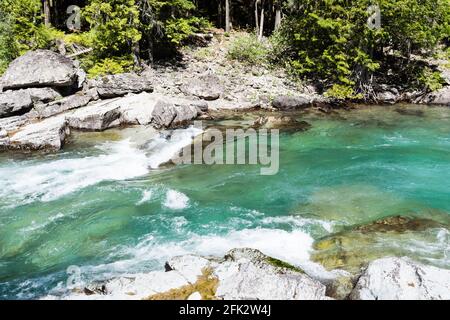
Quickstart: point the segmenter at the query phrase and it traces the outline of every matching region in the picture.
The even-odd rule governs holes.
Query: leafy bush
[[[46,27],[43,23],[43,19],[41,11],[41,0],[0,0],[0,73],[4,72],[8,64],[14,59],[28,51],[40,48],[50,48],[54,40],[63,36],[63,32],[57,30],[53,28]]]
[[[106,58],[101,60],[97,62],[91,67],[88,70],[88,75],[91,79],[102,75],[113,74],[117,74],[121,73],[128,72],[133,68],[133,56],[125,56],[121,57]]]
[[[389,68],[385,63],[387,56],[398,56],[405,64],[413,63],[412,54],[427,55],[445,35],[450,19],[450,7],[447,0],[378,0],[381,11],[382,19],[381,29],[370,29],[367,22],[369,17],[368,8],[373,2],[369,0],[303,0],[301,1],[290,1],[288,8],[290,12],[284,22],[276,43],[278,58],[287,62],[297,75],[321,81],[329,90],[327,95],[341,97],[354,97],[361,93],[365,93],[366,88],[371,85],[374,74],[385,77]],[[408,69],[407,65],[403,67],[404,71]]]
[[[436,91],[442,89],[445,83],[446,83],[442,76],[440,72],[436,71],[434,71],[427,67],[422,70],[421,71],[418,78],[419,83],[423,84],[423,87],[424,85],[426,91]]]
[[[8,65],[17,55],[16,48],[12,45],[14,42],[10,16],[4,11],[0,11],[0,75],[4,73]]]
[[[255,35],[249,35],[240,35],[232,42],[228,51],[227,56],[229,59],[239,61],[251,65],[259,65],[267,63],[269,50],[267,46],[259,41]]]
[[[139,17],[139,11],[134,0],[112,0],[108,1],[98,0],[91,0],[87,6],[82,11],[84,17],[89,24],[91,29],[90,31],[92,38],[92,45],[94,46],[96,55],[100,58],[110,57],[115,55],[119,55],[131,51],[131,46],[136,43],[141,39],[141,34],[138,29],[140,24]]]

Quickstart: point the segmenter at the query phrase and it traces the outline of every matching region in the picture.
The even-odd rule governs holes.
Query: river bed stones
[[[445,235],[449,232],[444,225],[433,220],[403,216],[395,216],[378,220],[371,223],[347,228],[343,231],[323,238],[314,243],[315,252],[311,255],[312,260],[324,266],[328,269],[342,269],[356,273],[366,264],[370,261],[388,256],[411,256],[417,259],[441,266],[445,263],[445,252],[449,242]],[[424,248],[424,253],[416,249],[418,244]]]
[[[299,121],[293,117],[287,116],[261,116],[254,122],[253,127],[260,128],[275,129],[279,129],[285,131],[305,131],[311,128],[310,124],[304,121]]]

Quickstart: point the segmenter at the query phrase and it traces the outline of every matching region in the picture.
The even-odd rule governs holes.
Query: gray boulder
[[[5,117],[24,114],[30,111],[35,104],[40,103],[46,103],[61,98],[61,96],[56,90],[49,88],[30,88],[32,89],[13,90],[9,90],[0,94],[0,118]]]
[[[90,89],[92,90],[82,91],[70,96],[52,102],[47,104],[40,103],[35,105],[32,111],[32,115],[38,118],[47,118],[52,116],[57,115],[66,111],[76,109],[87,105],[89,102],[97,100],[99,98],[96,90]]]
[[[377,92],[376,98],[377,102],[383,104],[393,104],[397,103],[400,99],[400,95],[397,93],[389,91],[383,91],[378,93]]]
[[[425,96],[423,100],[420,102],[427,104],[439,105],[450,106],[450,86],[447,86],[440,90],[429,94]]]
[[[313,101],[309,98],[304,96],[290,96],[282,95],[284,96],[279,96],[274,99],[272,103],[272,106],[277,109],[284,110],[297,109],[306,108],[310,106],[312,102]]]
[[[177,116],[177,111],[174,104],[172,102],[164,100],[158,100],[153,110],[152,115],[152,124],[157,128],[165,128],[169,127]]]
[[[70,127],[74,129],[96,131],[101,131],[119,124],[118,121],[121,118],[120,107],[114,105],[107,102],[99,102],[79,109],[75,111],[71,114],[67,116],[67,120]]]
[[[171,125],[172,126],[179,126],[187,123],[196,118],[199,114],[199,109],[194,106],[188,105],[176,105],[175,108],[176,112],[176,116]]]
[[[224,92],[224,88],[218,76],[210,74],[206,74],[208,75],[203,75],[196,78],[192,78],[187,80],[180,88],[183,93],[190,96],[194,96],[206,100],[217,100],[222,96]]]
[[[13,61],[4,74],[2,80],[3,90],[36,87],[68,87],[74,85],[77,81],[77,69],[74,63],[71,59],[57,53],[47,50],[31,51]]]
[[[22,127],[15,133],[10,136],[8,141],[4,142],[3,147],[9,149],[32,150],[60,150],[63,146],[65,140],[70,131],[67,125],[67,120],[63,117],[53,117],[37,123],[30,123]]]
[[[243,300],[247,299],[256,300],[319,300],[330,299],[325,295],[326,287],[318,281],[312,279],[300,270],[278,260],[266,256],[257,250],[249,249],[236,249],[229,252],[226,256],[226,260],[218,265],[214,270],[214,274],[219,278],[219,284],[216,294],[217,297],[225,300]]]
[[[425,266],[414,262],[406,258],[384,258],[371,262],[358,281],[350,296],[350,299],[357,300],[450,300],[450,270],[441,269],[431,266]]]
[[[0,94],[0,118],[23,114],[31,110],[33,103],[30,96],[28,92],[24,90],[17,91],[8,91]]]
[[[153,86],[151,81],[145,77],[141,77],[136,74],[132,73],[123,73],[125,74],[111,75],[105,76],[89,81],[89,87],[96,89],[100,98],[105,99],[124,96],[129,93],[153,92]]]
[[[31,121],[27,115],[23,115],[21,116],[14,116],[0,119],[0,129],[4,130],[7,132],[18,131],[16,130],[20,128]]]
[[[158,271],[142,274],[129,275],[102,282],[89,285],[86,289],[71,293],[63,298],[70,299],[172,299],[199,299],[206,296],[212,299],[237,300],[330,300],[325,294],[326,289],[324,285],[306,275],[303,271],[278,260],[269,257],[254,249],[233,249],[223,258],[202,257],[194,255],[181,256],[170,259],[165,266],[166,272]],[[49,295],[49,299],[58,298]]]

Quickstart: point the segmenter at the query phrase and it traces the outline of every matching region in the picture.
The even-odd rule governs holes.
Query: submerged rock
[[[287,116],[262,116],[255,121],[253,125],[255,127],[264,127],[270,129],[280,129],[300,131],[305,131],[312,127],[310,124],[304,121],[299,121],[294,118]]]
[[[2,78],[3,90],[12,89],[39,87],[69,87],[73,85],[77,82],[77,76],[78,70],[72,59],[48,50],[37,50],[35,51],[30,51],[13,61],[5,72]]]
[[[405,258],[394,258],[390,257],[371,262],[361,276],[358,281],[350,296],[351,300],[450,300],[450,270],[440,269],[435,267],[422,265]]]
[[[315,242],[314,247],[315,251],[312,255],[312,260],[323,265],[328,269],[332,269],[341,268],[348,271],[357,272],[370,261],[391,255],[399,256],[412,255],[420,259],[422,255],[420,251],[415,250],[414,244],[421,243],[428,248],[422,258],[427,259],[434,256],[436,262],[445,260],[444,254],[446,243],[446,239],[442,237],[442,232],[447,232],[443,224],[427,219],[399,216],[395,216],[378,220],[371,223],[348,228],[343,231],[324,238]]]

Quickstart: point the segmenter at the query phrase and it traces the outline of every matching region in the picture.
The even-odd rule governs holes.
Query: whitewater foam
[[[153,235],[145,236],[138,245],[133,247],[125,246],[115,248],[108,259],[112,260],[116,257],[129,257],[112,263],[94,266],[84,267],[83,272],[95,274],[98,279],[99,274],[118,275],[125,273],[137,273],[150,264],[155,266],[155,270],[161,270],[167,260],[175,256],[190,254],[196,254],[204,256],[223,256],[230,250],[236,248],[250,248],[257,249],[265,254],[298,266],[309,265],[310,252],[314,241],[310,235],[300,230],[288,231],[277,229],[257,228],[234,231],[221,235],[201,235],[193,233],[189,233],[186,240],[178,241],[170,241],[162,243]]]
[[[153,196],[153,190],[149,189],[150,190],[145,190],[143,193],[141,200],[136,203],[136,205],[141,205],[151,200]]]
[[[160,133],[159,137],[153,139],[147,144],[146,148],[151,154],[148,159],[148,163],[151,168],[155,169],[159,168],[162,164],[169,162],[177,153],[185,147],[190,145],[194,140],[196,136],[200,135],[203,131],[199,129],[192,126],[186,129],[178,129],[171,132],[169,134],[165,133]]]
[[[163,205],[167,208],[174,210],[181,210],[187,208],[189,205],[189,198],[184,194],[175,190],[168,190],[166,194],[166,197],[164,202]]]
[[[30,202],[37,200],[45,202],[51,201],[86,187],[108,180],[123,180],[148,174],[147,159],[143,152],[134,148],[128,140],[118,142],[106,143],[98,147],[103,153],[97,156],[52,160],[40,164],[26,163],[12,167],[0,168],[0,175],[3,181],[3,185],[0,191],[0,196],[6,198],[11,197],[26,199]]]

